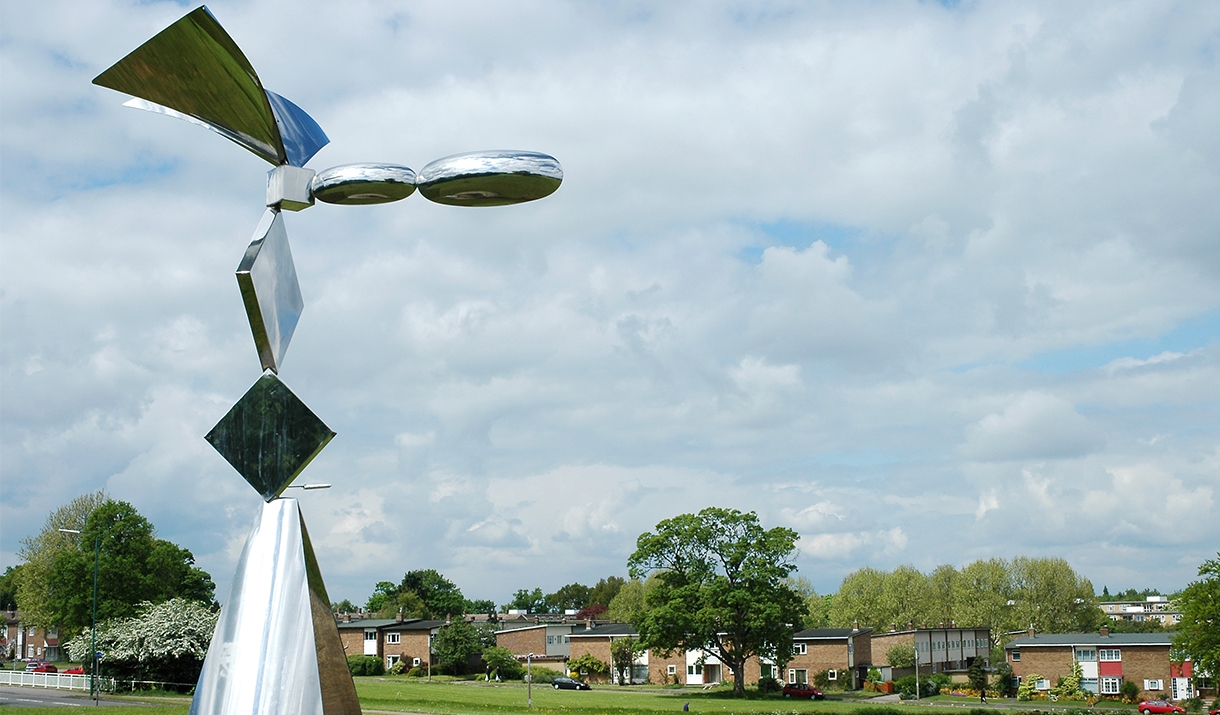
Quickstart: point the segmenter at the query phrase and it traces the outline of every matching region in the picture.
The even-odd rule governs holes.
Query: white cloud
[[[1181,587],[1214,545],[1217,400],[1220,396],[1220,245],[1216,14],[1203,6],[888,2],[875,5],[676,3],[648,7],[561,2],[521,5],[221,3],[211,7],[269,85],[315,115],[333,141],[310,166],[387,160],[415,166],[458,151],[507,146],[548,151],[563,161],[567,179],[556,195],[535,204],[464,212],[413,198],[383,207],[318,207],[286,217],[306,305],[281,376],[338,435],[303,476],[335,487],[299,495],[333,597],[363,601],[375,583],[414,568],[438,568],[477,598],[623,573],[636,536],[665,518],[713,504],[745,509],[802,534],[800,563],[823,591],[853,568],[1031,553],[1060,554],[1113,587]],[[162,535],[189,547],[224,588],[260,500],[201,438],[260,374],[233,272],[260,213],[267,165],[195,126],[121,108],[122,96],[89,84],[97,73],[185,12],[179,5],[51,2],[4,9],[0,206],[0,513],[2,566],[55,506],[103,485],[151,517]],[[1185,515],[1167,536],[1129,517],[1134,503]],[[301,48],[328,47],[345,62],[302,64]],[[1159,565],[1156,578],[1111,562],[1110,554]]]

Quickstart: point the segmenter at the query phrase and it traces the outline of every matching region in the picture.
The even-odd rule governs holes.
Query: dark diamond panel
[[[278,497],[310,462],[336,435],[301,402],[277,376],[269,372],[264,374],[204,438],[268,501]]]

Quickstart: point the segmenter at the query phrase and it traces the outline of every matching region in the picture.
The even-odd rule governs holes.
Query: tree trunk
[[[734,678],[734,695],[744,696],[745,682],[745,660],[735,660],[730,665]]]

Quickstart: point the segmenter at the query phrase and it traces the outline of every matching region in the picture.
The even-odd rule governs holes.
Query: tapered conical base
[[[193,715],[357,715],[361,712],[336,625],[297,502],[292,499],[276,499],[263,505],[262,512],[244,547],[232,585],[207,654],[189,714]]]

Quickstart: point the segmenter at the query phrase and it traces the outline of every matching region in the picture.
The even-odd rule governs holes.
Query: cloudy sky
[[[311,112],[332,139],[310,168],[373,160],[415,167],[464,150],[514,148],[553,153],[565,167],[565,184],[546,201],[494,209],[461,209],[420,199],[373,207],[318,206],[286,218],[306,306],[280,376],[338,435],[302,476],[334,488],[299,494],[332,598],[363,602],[376,582],[436,567],[472,597],[506,602],[513,591],[623,574],[637,536],[665,518],[713,505],[756,511],[764,523],[800,532],[799,572],[825,593],[856,567],[933,566],[995,556],[1062,555],[1100,587],[1180,589],[1220,543],[1220,6],[1214,3],[654,2],[218,2],[209,5],[269,87]],[[2,566],[54,508],[92,489],[129,501],[216,577],[222,599],[261,500],[202,438],[261,373],[233,273],[261,214],[267,163],[197,126],[121,107],[126,98],[89,80],[195,6],[175,2],[4,2],[0,46],[0,435]]]

